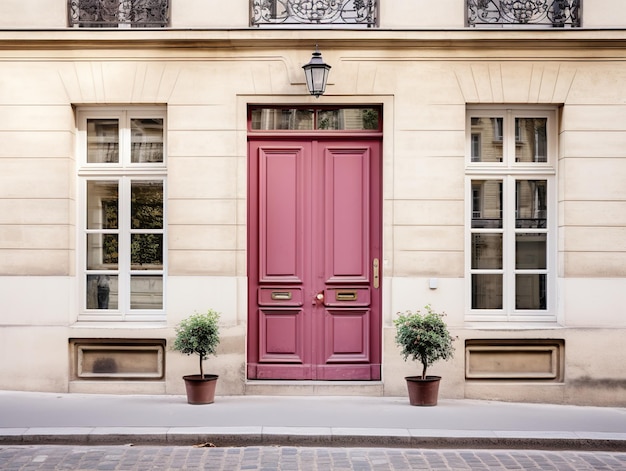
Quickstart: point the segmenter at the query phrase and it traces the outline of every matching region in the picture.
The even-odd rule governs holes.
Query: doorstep
[[[281,380],[247,380],[244,384],[244,395],[269,396],[357,396],[380,397],[384,396],[384,386],[382,381],[303,381]]]

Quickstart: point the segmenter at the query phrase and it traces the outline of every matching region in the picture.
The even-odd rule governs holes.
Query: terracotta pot
[[[428,376],[424,379],[419,376],[410,376],[405,378],[407,385],[409,396],[409,401],[411,405],[418,406],[433,406],[437,405],[439,385],[440,383],[441,377],[437,376]]]
[[[213,375],[205,374],[203,379],[200,375],[188,375],[183,377],[185,382],[188,404],[210,404],[214,402],[216,386],[217,384],[218,375]]]

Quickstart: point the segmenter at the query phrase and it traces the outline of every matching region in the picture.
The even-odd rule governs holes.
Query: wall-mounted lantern
[[[312,54],[310,62],[303,66],[305,74],[307,87],[311,95],[315,96],[317,98],[325,92],[329,71],[331,66],[323,62],[322,56],[316,44],[316,50]]]

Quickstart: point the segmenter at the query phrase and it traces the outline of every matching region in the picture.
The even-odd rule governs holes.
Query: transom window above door
[[[379,131],[381,127],[381,111],[379,107],[312,108],[262,107],[250,107],[250,130],[268,131],[272,130],[291,131]]]

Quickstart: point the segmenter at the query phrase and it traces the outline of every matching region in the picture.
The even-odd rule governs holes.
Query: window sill
[[[94,321],[80,320],[69,326],[70,328],[77,329],[126,329],[131,330],[154,329],[160,329],[167,328],[168,326],[165,320],[161,321],[118,321],[120,320],[112,321]]]
[[[554,321],[538,322],[510,321],[512,322],[494,321],[488,321],[466,321],[464,325],[465,328],[471,330],[503,330],[512,331],[535,330],[550,330],[565,329],[563,326]]]

